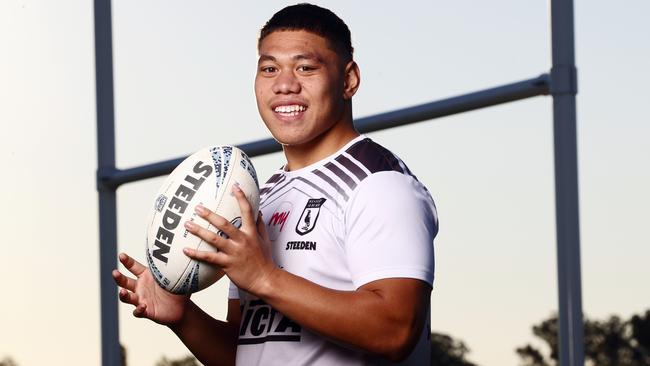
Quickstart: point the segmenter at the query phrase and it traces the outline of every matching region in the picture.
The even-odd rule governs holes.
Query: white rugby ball
[[[203,251],[217,251],[214,247],[187,231],[184,227],[185,221],[191,221],[220,235],[226,236],[195,213],[194,208],[200,204],[232,222],[235,226],[240,227],[242,222],[240,209],[237,201],[232,192],[232,187],[237,184],[245,194],[251,204],[256,218],[259,207],[259,187],[255,170],[250,160],[244,152],[234,146],[213,146],[198,151],[183,161],[167,178],[156,196],[147,229],[146,244],[146,256],[149,268],[154,278],[161,287],[175,294],[189,294],[206,288],[223,276],[223,271],[218,267],[190,259],[182,251],[185,246]]]

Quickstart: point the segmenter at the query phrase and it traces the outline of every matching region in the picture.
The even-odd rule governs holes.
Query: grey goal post
[[[576,116],[577,73],[575,65],[573,0],[551,0],[552,67],[550,72],[534,78],[458,96],[355,120],[355,125],[360,132],[365,133],[423,121],[541,95],[551,95],[553,99],[556,225],[559,314],[559,353],[561,366],[584,366],[578,195]],[[96,179],[99,202],[100,267],[101,333],[102,366],[121,366],[118,320],[118,301],[117,288],[110,273],[117,265],[116,190],[120,185],[170,173],[185,157],[178,158],[127,169],[118,169],[115,164],[114,101],[111,0],[94,0],[94,17],[96,80],[97,139],[98,166]],[[251,157],[280,151],[281,147],[272,138],[239,145]]]

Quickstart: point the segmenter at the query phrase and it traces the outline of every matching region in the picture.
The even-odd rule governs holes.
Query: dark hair
[[[276,31],[285,31],[302,30],[310,32],[320,36],[328,40],[333,49],[346,61],[352,60],[353,50],[351,43],[351,33],[344,21],[331,11],[327,9],[311,4],[306,3],[302,3],[283,8],[272,16],[262,28],[260,34],[258,42],[258,48],[265,37]]]

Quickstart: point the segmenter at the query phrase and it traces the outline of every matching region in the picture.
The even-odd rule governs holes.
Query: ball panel
[[[146,253],[146,257],[148,265],[153,277],[160,286],[166,289],[170,289],[169,288],[170,281],[162,273],[157,267],[152,258],[148,247]]]

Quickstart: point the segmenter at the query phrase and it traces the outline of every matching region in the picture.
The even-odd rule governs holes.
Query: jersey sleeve
[[[231,281],[230,280],[229,286],[229,290],[228,299],[239,299],[239,291],[237,286]]]
[[[425,187],[411,176],[392,171],[377,172],[368,177],[360,184],[348,203],[345,213],[345,226],[346,230],[345,249],[354,286],[358,288],[365,284],[376,280],[390,278],[412,278],[424,281],[432,285],[434,276],[434,253],[433,240],[438,230],[437,213],[432,199]]]

